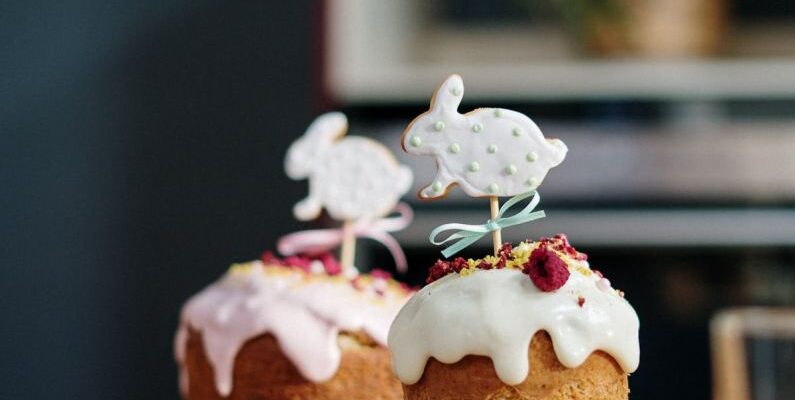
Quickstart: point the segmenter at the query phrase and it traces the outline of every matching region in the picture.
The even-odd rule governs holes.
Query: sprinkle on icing
[[[480,166],[478,162],[476,161],[471,161],[468,166],[468,170],[471,172],[477,172],[480,168]]]
[[[389,326],[394,316],[406,300],[411,290],[392,279],[388,273],[376,271],[351,277],[339,269],[339,262],[328,258],[290,257],[279,259],[265,252],[262,260],[232,265],[223,277],[190,299],[182,309],[180,326],[175,337],[175,355],[180,367],[180,382],[183,393],[187,395],[188,377],[184,366],[186,345],[190,330],[201,332],[206,355],[213,368],[216,387],[222,396],[231,394],[234,362],[237,352],[249,340],[266,333],[272,334],[277,340],[284,354],[307,380],[317,382],[328,380],[336,373],[342,355],[336,340],[340,331],[365,332],[377,343],[385,346]],[[319,264],[326,272],[316,271]]]
[[[496,256],[488,256],[477,260],[458,257],[450,261],[437,261],[431,269],[427,285],[410,299],[397,316],[390,329],[388,341],[397,376],[405,384],[415,384],[422,376],[427,360],[432,357],[443,363],[456,363],[467,355],[481,355],[491,358],[497,375],[505,384],[514,385],[526,380],[529,370],[527,353],[532,336],[541,329],[550,335],[557,358],[567,368],[577,368],[594,351],[601,350],[611,355],[625,372],[633,372],[639,364],[638,319],[634,310],[618,291],[604,289],[601,274],[590,270],[585,254],[577,252],[562,234],[535,242],[522,242],[517,247],[505,244]],[[533,263],[540,268],[564,269],[569,276],[557,289],[545,291],[529,279],[526,270]],[[537,265],[543,254],[545,266]]]
[[[478,122],[479,123],[475,123],[472,127],[472,131],[476,133],[479,133],[483,131],[483,124]]]
[[[445,123],[442,121],[437,121],[434,125],[434,129],[438,132],[442,131],[445,127]]]
[[[495,154],[498,150],[498,146],[494,144],[492,144],[487,147],[487,152],[490,154]]]
[[[454,154],[456,154],[460,152],[461,148],[459,144],[457,143],[452,143],[449,147],[449,151]]]
[[[421,138],[417,136],[415,136],[411,138],[410,143],[413,147],[417,147],[421,146],[422,142]]]

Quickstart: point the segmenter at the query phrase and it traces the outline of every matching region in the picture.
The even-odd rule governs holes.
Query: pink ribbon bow
[[[407,266],[406,257],[399,244],[389,232],[399,231],[409,225],[413,218],[412,209],[405,203],[398,203],[394,210],[400,215],[374,220],[365,220],[356,222],[353,226],[353,234],[357,237],[373,239],[383,244],[391,253],[395,261],[397,270],[405,273]],[[343,241],[343,228],[330,228],[295,232],[284,236],[279,239],[277,246],[279,252],[286,256],[302,253],[311,255],[326,252],[338,246]]]

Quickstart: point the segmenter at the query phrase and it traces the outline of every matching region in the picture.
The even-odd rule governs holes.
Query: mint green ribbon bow
[[[448,242],[455,241],[441,252],[446,259],[474,243],[490,232],[509,227],[533,221],[545,217],[544,211],[533,211],[540,201],[540,196],[536,191],[532,191],[512,197],[501,207],[497,216],[494,220],[488,220],[485,224],[475,225],[456,223],[450,223],[441,225],[432,230],[429,237],[430,242],[436,245],[442,245]],[[511,216],[507,217],[502,217],[506,212],[516,204],[532,196],[531,201],[523,209]],[[444,240],[437,241],[436,237],[443,232],[451,230],[456,231]]]

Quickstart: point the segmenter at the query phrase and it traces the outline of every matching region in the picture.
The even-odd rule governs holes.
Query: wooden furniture
[[[754,374],[748,364],[749,353],[746,347],[747,339],[774,339],[795,340],[795,308],[735,308],[721,311],[712,319],[710,328],[711,338],[713,373],[713,400],[744,400],[751,399],[754,382],[751,377],[756,375],[757,379],[761,374]],[[775,393],[774,388],[764,388],[769,393]]]

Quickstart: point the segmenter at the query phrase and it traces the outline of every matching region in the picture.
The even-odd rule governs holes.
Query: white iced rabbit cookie
[[[561,163],[568,149],[563,142],[557,139],[546,139],[533,121],[522,113],[498,108],[480,108],[465,114],[459,114],[458,108],[463,97],[464,89],[462,78],[452,74],[437,90],[431,102],[431,109],[417,117],[407,128],[402,137],[403,150],[411,154],[432,156],[436,158],[437,173],[433,182],[418,193],[423,198],[435,198],[444,196],[453,184],[458,184],[470,196],[476,197],[493,196],[512,196],[534,190],[540,185],[549,170]]]
[[[393,155],[380,143],[367,138],[351,136],[343,138],[347,130],[347,119],[343,113],[331,112],[320,116],[310,125],[305,134],[290,146],[285,163],[286,174],[293,180],[309,178],[309,195],[294,207],[294,215],[301,220],[315,219],[324,207],[336,220],[353,220],[380,217],[392,211],[400,197],[408,191],[413,177],[410,169],[397,163]]]

